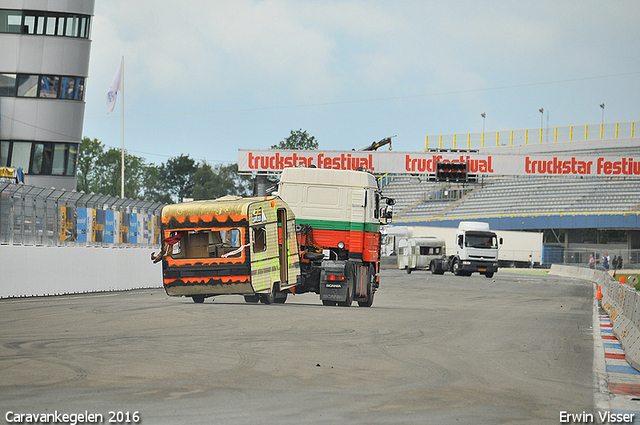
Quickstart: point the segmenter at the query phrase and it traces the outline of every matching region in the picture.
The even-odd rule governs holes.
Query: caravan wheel
[[[275,301],[275,292],[272,288],[272,292],[268,294],[260,294],[260,301],[265,304],[269,305],[274,303]]]
[[[250,303],[258,303],[260,300],[260,296],[257,294],[253,294],[255,295],[245,295],[244,298],[245,302]]]

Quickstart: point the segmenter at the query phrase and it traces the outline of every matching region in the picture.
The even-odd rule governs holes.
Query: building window
[[[65,175],[65,167],[67,159],[67,155],[69,150],[68,145],[64,144],[54,144],[53,156],[51,174],[54,175]]]
[[[78,144],[72,143],[36,142],[6,141],[0,141],[0,166],[7,166],[15,168],[22,168],[26,174],[38,175],[75,176],[77,164],[78,148]]]
[[[21,27],[22,11],[18,10],[0,10],[0,33],[21,33]]]
[[[90,26],[90,16],[75,14],[68,14],[56,12],[25,10],[14,10],[0,9],[0,33],[20,33],[30,35],[37,35],[60,36],[80,38],[89,38]]]
[[[9,97],[13,96],[24,97],[33,97],[57,99],[84,100],[85,79],[81,77],[43,75],[13,74],[0,74],[0,96]]]
[[[38,85],[38,75],[19,75],[18,82],[17,97],[36,97],[37,93]]]
[[[63,173],[67,176],[75,176],[76,174],[77,159],[78,153],[78,144],[67,144],[68,148],[67,155],[67,159],[65,167],[65,172]]]
[[[29,164],[31,153],[31,142],[13,142],[10,151],[10,156],[9,163],[11,167],[16,168],[21,168],[24,170],[29,170]]]
[[[24,18],[24,33],[32,35],[43,35],[45,26],[45,12],[33,12],[25,11]]]
[[[6,141],[2,141],[1,143],[0,141],[0,167],[5,167],[9,166],[9,152],[10,142]]]
[[[33,155],[33,159],[31,165],[30,174],[41,175],[41,174],[48,175],[52,175],[51,170],[53,151],[53,145],[50,143],[34,143]]]
[[[83,99],[84,87],[84,79],[79,77],[62,77],[61,82],[61,94],[60,98],[64,99],[81,100]]]
[[[44,98],[57,98],[59,89],[59,82],[60,78],[56,76],[41,76],[40,81],[40,92],[39,97]]]
[[[9,96],[15,96],[16,92],[16,74],[8,74],[0,73],[0,97]]]

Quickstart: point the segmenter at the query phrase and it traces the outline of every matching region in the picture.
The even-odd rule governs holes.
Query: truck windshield
[[[493,248],[497,248],[497,238],[495,234],[491,233],[469,232],[466,236],[466,241],[465,245],[468,247],[489,249]]]

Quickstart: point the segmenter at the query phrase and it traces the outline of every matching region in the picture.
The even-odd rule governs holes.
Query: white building
[[[71,190],[76,188],[76,173],[78,146],[82,138],[82,133],[91,42],[90,35],[95,0],[0,0],[0,165],[23,169],[26,183],[34,186],[63,188]]]

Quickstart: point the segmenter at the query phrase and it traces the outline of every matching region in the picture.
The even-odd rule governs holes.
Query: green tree
[[[159,168],[164,187],[171,196],[176,198],[179,203],[183,198],[187,198],[191,197],[194,184],[192,177],[197,170],[196,161],[187,155],[181,154],[180,156],[169,159],[166,164],[162,164]]]
[[[270,149],[305,150],[314,150],[318,149],[318,143],[314,136],[309,136],[308,132],[301,129],[295,131],[291,129],[290,136],[281,141],[276,145],[272,145]]]
[[[104,145],[97,138],[92,140],[88,137],[84,137],[81,142],[78,153],[77,176],[77,190],[86,192],[87,193],[94,192],[97,190],[95,185],[96,181],[95,161],[104,153]]]
[[[117,196],[121,196],[121,150],[116,148],[111,148],[97,158],[95,162],[95,170],[96,176],[95,187],[97,192],[107,195]],[[127,198],[141,198],[143,193],[144,172],[146,168],[145,159],[134,155],[128,154],[125,150],[125,179],[124,196]]]
[[[196,200],[209,199],[215,199],[226,195],[247,196],[251,194],[252,182],[251,176],[239,176],[237,164],[230,164],[226,165],[218,164],[212,167],[204,161],[198,165],[197,171],[193,174],[193,181],[194,185],[192,193],[192,197]]]
[[[171,196],[167,191],[163,172],[161,171],[160,167],[154,164],[148,164],[144,172],[143,182],[144,192],[144,199],[152,202],[173,203]]]
[[[116,148],[105,149],[104,144],[97,139],[92,139],[84,137],[79,147],[77,174],[77,191],[92,192],[115,196],[121,196],[121,150]],[[132,198],[139,198],[143,197],[146,170],[147,166],[144,158],[129,154],[125,150],[125,197]]]

